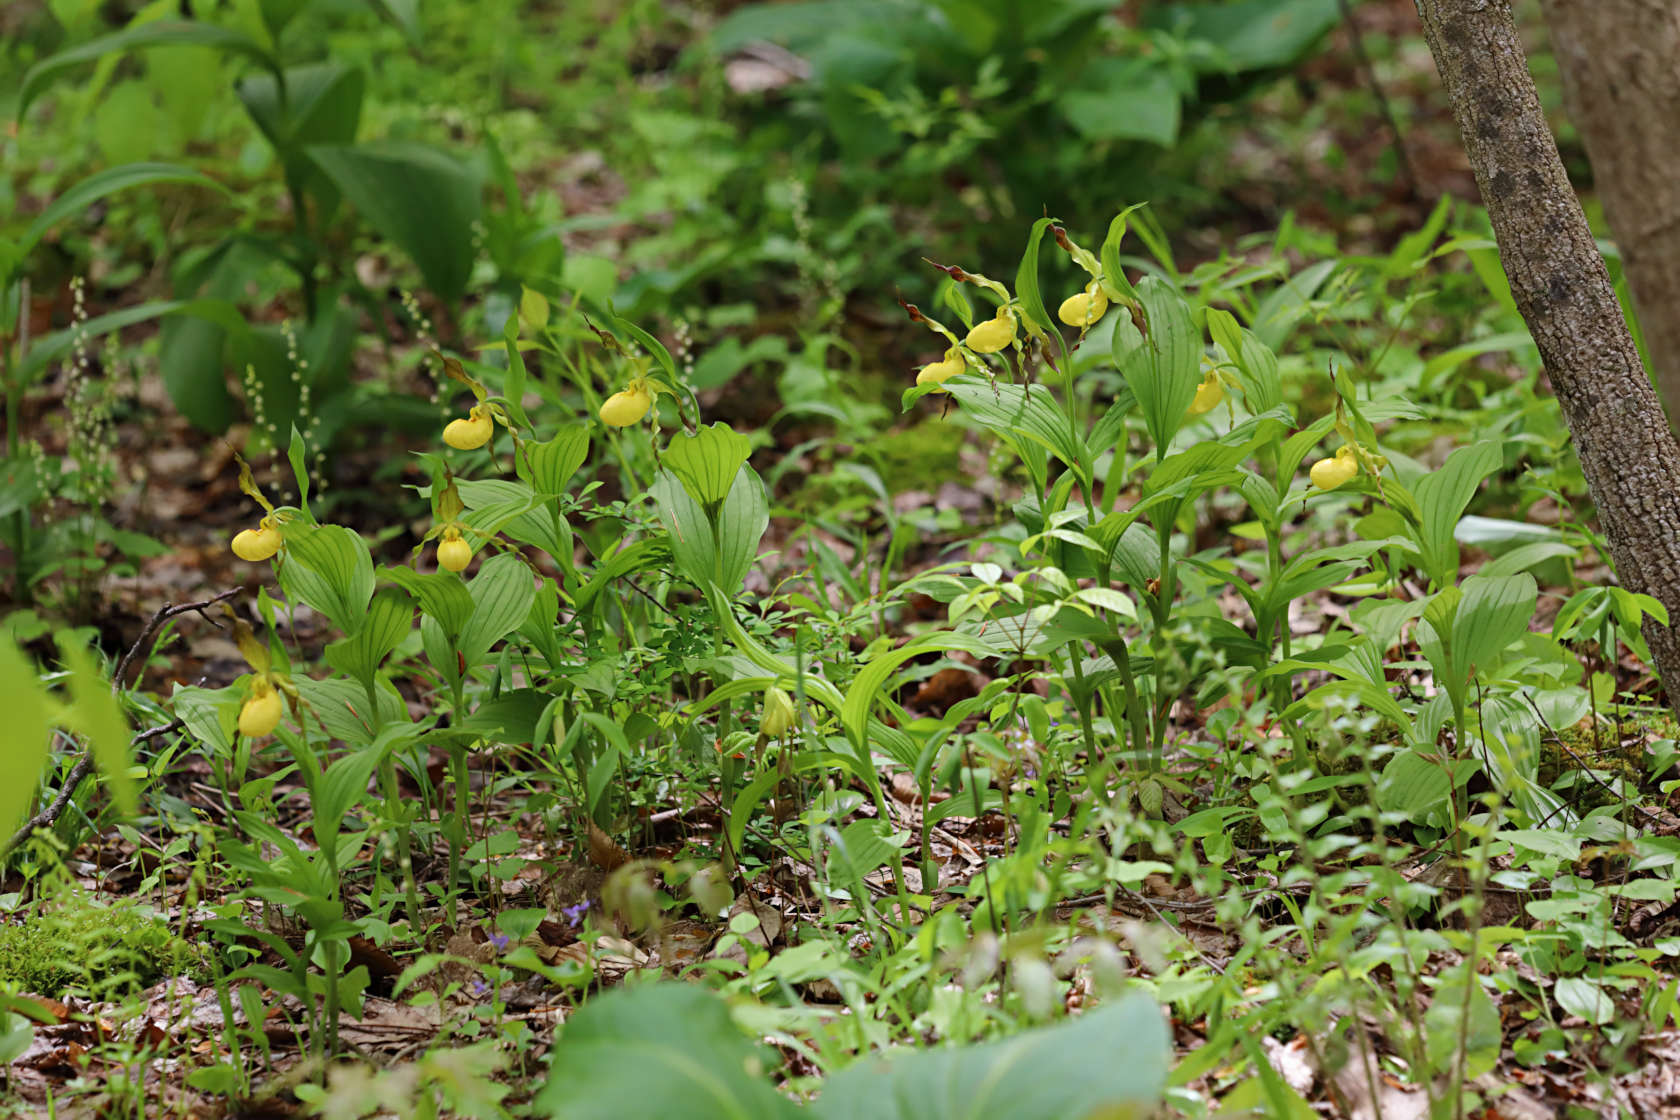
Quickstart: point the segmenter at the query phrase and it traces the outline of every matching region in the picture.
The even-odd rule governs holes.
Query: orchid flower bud
[[[781,738],[794,726],[796,717],[793,701],[786,691],[778,687],[773,686],[765,691],[760,722],[760,732],[769,739]]]
[[[444,530],[442,538],[437,547],[437,561],[440,568],[457,573],[465,569],[471,561],[473,554],[472,548],[461,536],[459,530],[452,528]]]

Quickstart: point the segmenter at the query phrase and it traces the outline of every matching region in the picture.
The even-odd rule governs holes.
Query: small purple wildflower
[[[498,952],[506,950],[509,944],[509,936],[498,932],[492,932],[488,934],[488,941],[495,947]]]
[[[590,900],[586,899],[575,905],[562,908],[562,913],[566,918],[570,926],[574,928],[579,925],[584,915],[589,909],[591,905]]]
[[[486,995],[490,989],[488,983],[481,979],[472,981],[469,990],[471,995],[475,998],[480,998]]]

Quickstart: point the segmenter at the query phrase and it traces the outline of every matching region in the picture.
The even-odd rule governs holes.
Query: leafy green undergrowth
[[[72,893],[61,900],[11,912],[0,926],[0,982],[14,990],[61,1000],[68,994],[102,1000],[117,998],[169,976],[206,975],[202,950],[177,935],[167,923],[133,902],[100,903]]]
[[[271,1018],[309,1061],[292,1095],[326,1114],[612,1110],[632,1091],[777,1113],[886,1107],[869,1071],[883,1054],[937,1113],[933,1085],[989,1088],[1010,1062],[1120,1019],[1172,1024],[1168,1108],[1189,1118],[1249,1107],[1298,1116],[1347,1078],[1479,1108],[1485,1079],[1572,1060],[1607,1080],[1626,1071],[1680,1003],[1671,915],[1680,849],[1666,830],[1674,748],[1654,714],[1643,627],[1667,623],[1653,598],[1585,576],[1603,552],[1557,436],[1566,434],[1497,298],[1456,355],[1400,346],[1426,279],[1492,294],[1483,244],[1447,231],[1448,208],[1387,259],[1253,264],[1236,256],[1182,271],[1156,223],[1132,207],[1092,243],[1048,218],[1034,222],[1009,281],[943,264],[901,329],[933,357],[903,390],[904,436],[823,440],[837,469],[803,493],[827,507],[784,536],[773,495],[802,490],[764,432],[711,419],[686,361],[630,318],[529,290],[477,356],[432,353],[455,417],[416,459],[408,483],[429,508],[406,558],[382,551],[319,498],[308,434],[294,429],[286,458],[297,500],[276,502],[243,461],[238,483],[253,505],[231,551],[260,574],[256,593],[219,616],[245,668],[131,704],[201,768],[187,785],[165,750],[142,768],[158,887],[183,872],[218,893],[197,932],[227,962],[217,1043],[192,1078],[243,1095],[275,1074]],[[973,448],[996,524],[929,523],[896,508],[892,494],[928,486]],[[430,1018],[430,1052],[396,1072],[325,1073],[370,1022],[396,1010]],[[6,653],[44,754],[51,726],[90,736],[88,673],[43,679]],[[1133,1089],[1065,1107],[1149,1107],[1164,1071],[1150,1058]],[[54,846],[28,844],[13,857],[27,879],[55,866]],[[1310,1080],[1277,1072],[1284,1045],[1310,1057]],[[1609,746],[1550,765],[1585,730]],[[1503,362],[1499,377],[1448,376],[1480,358]],[[127,777],[120,725],[106,777]],[[934,557],[932,530],[973,542]],[[647,977],[684,978],[692,988],[641,990]],[[1518,521],[1543,496],[1553,524]]]

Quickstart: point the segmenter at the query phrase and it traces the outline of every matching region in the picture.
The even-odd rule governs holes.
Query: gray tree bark
[[[1674,429],[1680,432],[1680,5],[1668,0],[1542,0],[1563,82],[1566,106],[1583,139],[1594,173],[1596,189],[1619,249],[1659,393]]]
[[[1537,344],[1572,437],[1622,585],[1660,600],[1674,623],[1680,623],[1680,451],[1624,321],[1608,274],[1545,121],[1507,0],[1415,0],[1418,12],[1489,215],[1517,307]],[[1647,619],[1643,630],[1672,706],[1680,703],[1680,629]]]

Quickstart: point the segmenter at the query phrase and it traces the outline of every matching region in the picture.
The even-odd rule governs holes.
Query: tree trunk
[[[1596,189],[1621,254],[1660,396],[1675,430],[1680,430],[1680,7],[1670,0],[1542,0],[1570,116],[1579,129],[1594,170]]]
[[[1490,219],[1517,306],[1536,343],[1569,428],[1622,585],[1660,600],[1674,623],[1680,623],[1680,452],[1623,318],[1607,272],[1543,116],[1507,0],[1416,0],[1426,37],[1446,90]],[[1647,619],[1643,630],[1671,704],[1680,703],[1680,629]]]

